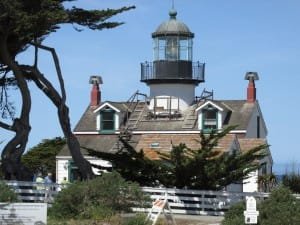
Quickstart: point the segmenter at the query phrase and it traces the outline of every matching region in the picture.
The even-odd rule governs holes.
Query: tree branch
[[[54,62],[57,74],[60,85],[61,92],[62,98],[62,102],[65,103],[66,101],[66,95],[65,90],[64,83],[62,75],[60,66],[58,57],[54,48],[53,48],[36,43],[31,42],[30,44],[34,46],[44,50],[49,51],[52,55]]]
[[[5,123],[0,121],[0,127],[7,130],[14,131],[15,131],[11,125]]]
[[[61,97],[57,91],[46,77],[36,68],[29,66],[23,65],[21,67],[24,72],[31,72],[31,77],[40,90],[42,90],[46,96],[50,99],[57,108],[58,116],[61,127],[66,138],[69,149],[73,159],[79,169],[83,179],[90,179],[94,177],[94,175],[91,166],[87,160],[83,157],[80,150],[80,146],[78,141],[74,134],[72,133],[69,116],[69,110],[64,101],[63,102]]]

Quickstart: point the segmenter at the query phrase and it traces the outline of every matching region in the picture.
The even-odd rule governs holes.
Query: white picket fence
[[[18,194],[19,199],[23,202],[40,202],[51,203],[53,202],[55,197],[62,187],[62,185],[56,184],[55,183],[51,184],[38,183],[34,182],[13,181],[5,181],[5,182],[14,192]]]
[[[254,196],[258,200],[262,200],[268,198],[269,193],[260,193],[256,192],[252,193],[247,193],[219,191],[207,191],[178,189],[162,188],[152,188],[144,187],[143,191],[148,194],[153,201],[159,198],[164,199],[167,195],[168,202],[172,210],[172,213],[177,214],[204,215],[224,215],[224,212],[232,205],[238,202],[244,200],[248,196]],[[134,208],[135,211],[149,211],[149,209]]]
[[[148,194],[153,201],[159,198],[165,198],[167,195],[168,202],[174,214],[215,215],[224,215],[224,212],[234,203],[244,200],[246,196],[252,196],[256,198],[256,200],[262,200],[268,198],[269,194],[267,193],[257,193],[259,192],[249,193],[228,192],[222,191],[210,191],[188,190],[182,189],[160,188],[155,188],[145,187],[141,189],[147,194]],[[54,201],[55,197],[63,187],[58,184],[45,184],[32,182],[10,181],[6,181],[6,184],[12,188],[18,195],[20,200],[24,202],[45,202],[50,204]],[[151,209],[134,208],[133,211],[148,211]]]

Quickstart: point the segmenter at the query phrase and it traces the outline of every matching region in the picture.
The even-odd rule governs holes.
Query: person
[[[41,193],[44,188],[44,180],[41,173],[39,172],[36,177],[35,181],[36,185],[36,188],[37,192],[35,193],[35,197],[36,197],[35,201],[39,202],[40,201]]]
[[[52,178],[52,173],[48,173],[46,177],[44,178],[44,182],[46,190],[45,195],[45,199],[44,201],[46,202],[51,201],[51,191],[53,190],[52,183],[53,183]]]
[[[39,172],[35,180],[36,184],[37,182],[36,187],[37,190],[42,190],[43,189],[43,185],[40,184],[44,183],[44,179],[42,178],[42,174],[40,173]]]
[[[52,178],[52,173],[48,173],[48,174],[44,179],[44,183],[47,184],[52,184],[53,183]]]

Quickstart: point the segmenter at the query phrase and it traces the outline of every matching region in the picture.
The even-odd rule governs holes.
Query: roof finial
[[[172,0],[172,9],[169,11],[170,19],[176,19],[177,11],[175,9],[174,4],[175,6],[174,0]]]

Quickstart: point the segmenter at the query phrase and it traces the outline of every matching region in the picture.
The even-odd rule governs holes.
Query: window
[[[218,113],[217,109],[214,108],[210,105],[208,105],[205,109],[204,108],[202,112],[203,114],[203,124],[202,129],[203,127],[204,132],[209,132],[213,130],[217,129],[218,125],[217,123],[218,119]]]
[[[70,160],[68,164],[69,164],[68,169],[68,174],[69,180],[70,182],[79,181],[82,179],[78,168],[72,160]]]
[[[104,109],[106,110],[101,111],[100,115],[101,117],[101,128],[100,126],[101,131],[114,131],[115,129],[115,112],[113,110],[109,109]]]
[[[257,116],[257,138],[260,138],[260,116]]]
[[[262,175],[266,175],[267,173],[267,163],[262,163],[261,166],[261,173]]]

